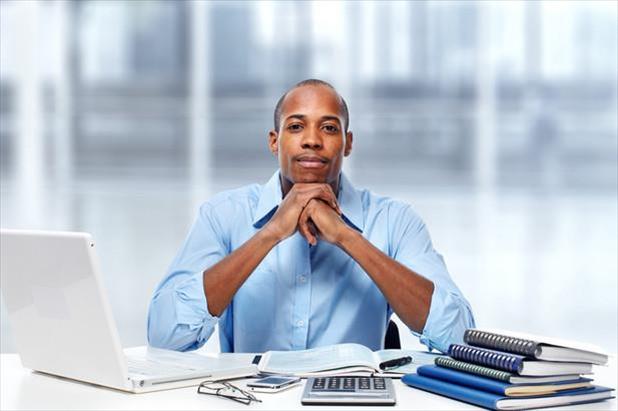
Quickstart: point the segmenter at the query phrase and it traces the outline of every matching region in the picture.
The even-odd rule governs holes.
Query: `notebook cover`
[[[565,398],[563,405],[575,404],[587,402],[591,402],[585,395],[609,391],[614,390],[606,387],[594,386],[590,388],[573,391],[569,391],[552,395],[528,397],[515,399],[455,384],[450,383],[436,379],[424,377],[417,374],[407,374],[402,377],[402,382],[412,387],[417,388],[439,395],[447,397],[490,409],[498,410],[497,401],[513,400],[522,401],[531,400],[527,405],[523,405],[519,408],[515,408],[509,407],[509,409],[516,409],[539,408],[545,406],[540,402],[544,398],[555,398],[563,396],[573,396],[584,395],[581,400]]]
[[[583,382],[589,382],[593,380],[586,378],[582,378],[554,383],[528,384],[530,383],[517,384],[513,384],[500,381],[450,369],[433,365],[425,365],[417,368],[417,374],[425,377],[437,379],[456,384],[470,387],[476,389],[504,396],[508,396],[505,392],[509,387],[544,385],[559,385]],[[564,392],[581,390],[586,388],[579,388],[562,391]],[[523,398],[523,396],[517,396],[517,398]]]
[[[484,377],[508,383],[510,382],[510,378],[516,374],[483,366],[458,360],[445,356],[440,356],[435,359],[434,362],[436,366],[443,367]]]

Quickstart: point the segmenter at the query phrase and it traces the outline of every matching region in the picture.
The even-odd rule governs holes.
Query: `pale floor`
[[[369,185],[377,191],[410,202],[427,223],[436,248],[444,255],[452,276],[472,305],[478,326],[503,328],[578,340],[599,345],[610,352],[617,353],[617,285],[618,213],[616,193],[533,192],[498,190],[494,193],[479,194],[462,189],[420,189]],[[105,282],[123,345],[131,346],[144,344],[147,309],[151,293],[164,274],[192,221],[199,202],[215,192],[242,184],[222,181],[206,190],[192,191],[185,185],[147,181],[92,181],[75,185],[70,190],[43,189],[44,207],[29,207],[39,213],[38,221],[24,219],[23,197],[8,182],[2,185],[1,226],[9,228],[69,229],[92,232],[97,243]],[[15,352],[5,309],[2,304],[1,352]],[[418,344],[414,335],[402,332],[403,344],[412,348]],[[218,350],[218,341],[214,337],[207,345],[206,350]]]

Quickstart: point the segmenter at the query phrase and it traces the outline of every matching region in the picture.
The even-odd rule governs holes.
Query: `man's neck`
[[[294,184],[294,183],[289,180],[281,175],[280,173],[280,179],[282,194],[282,198],[286,198],[285,197],[292,188]],[[334,192],[336,197],[338,197],[339,183],[341,178],[341,174],[339,174],[339,176],[334,182],[330,183],[329,184]]]

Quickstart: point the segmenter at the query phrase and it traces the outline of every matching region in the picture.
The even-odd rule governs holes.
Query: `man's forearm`
[[[203,275],[204,293],[205,293],[209,312],[213,315],[220,316],[229,304],[237,291],[248,277],[271,250],[280,240],[276,235],[272,234],[268,228],[264,227],[240,247],[216,264],[204,271]]]
[[[359,264],[378,286],[393,309],[405,324],[418,333],[422,333],[429,313],[434,286],[433,282],[421,276],[385,254],[374,246],[359,233],[351,228],[341,238],[338,245]]]

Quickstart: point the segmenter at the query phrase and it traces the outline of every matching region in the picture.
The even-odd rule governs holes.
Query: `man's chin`
[[[300,173],[292,177],[294,178],[292,180],[293,184],[300,183],[325,183],[328,181],[327,180],[326,176],[316,174],[312,173]]]
[[[294,183],[326,183],[326,179],[324,178],[320,178],[308,176],[305,176],[295,180]]]

